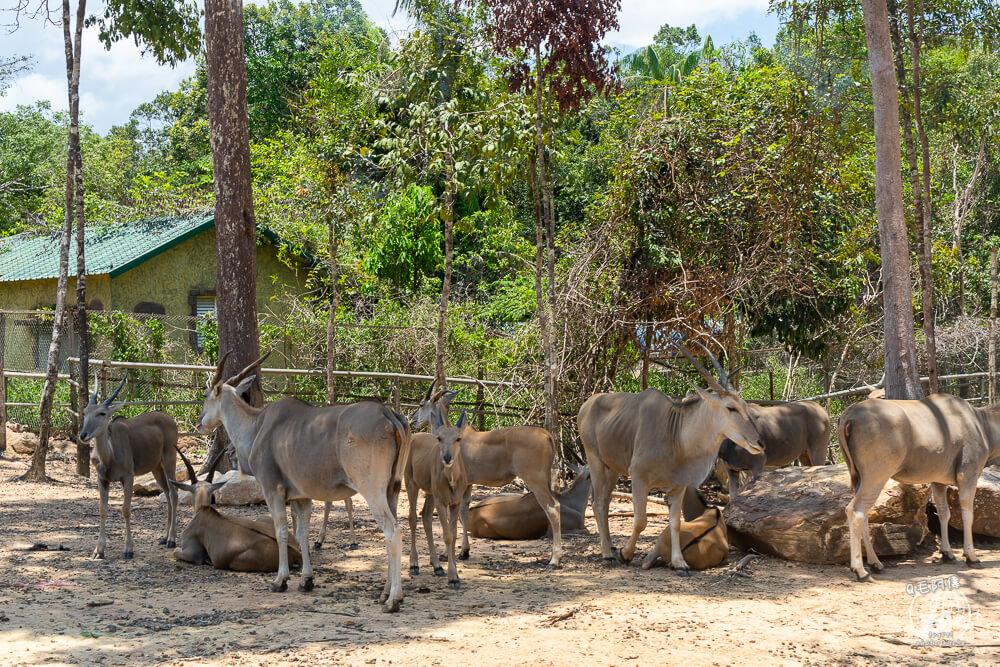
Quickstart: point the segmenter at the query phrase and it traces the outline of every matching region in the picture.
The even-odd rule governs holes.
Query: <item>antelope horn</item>
[[[230,350],[225,353],[220,359],[217,365],[215,373],[210,385],[212,388],[221,382],[222,374],[225,363],[227,359],[230,355],[232,351]]]
[[[431,395],[436,381],[429,386],[425,394],[424,400],[427,401],[431,401]]]
[[[678,343],[674,343],[675,347],[690,361],[706,381],[710,388],[720,391],[725,391],[725,389],[703,365],[692,356],[685,346]]]
[[[433,394],[430,399],[429,399],[431,403],[437,403],[444,394],[446,390],[439,390]]]
[[[694,341],[710,358],[718,374],[720,383],[724,386],[727,391],[731,390],[726,373],[720,362],[710,350],[699,341]]]
[[[108,398],[104,401],[103,405],[110,406],[112,402],[117,396],[125,385],[128,378],[128,372],[127,369],[122,380],[118,386]]]
[[[732,378],[736,376],[746,365],[740,366],[734,370],[730,372],[727,376],[727,382],[731,387],[731,382]]]
[[[216,465],[225,451],[225,447],[219,446],[214,457],[208,462],[207,466],[208,468],[207,483],[211,484],[214,477]]]
[[[99,387],[98,375],[95,371],[94,380],[94,391],[90,398],[90,404],[92,405],[97,404],[99,399],[98,395]]]
[[[179,455],[180,455],[187,469],[189,478],[192,484],[197,484],[198,482],[197,476],[195,470],[190,462],[184,454],[174,442],[174,447]]]
[[[226,381],[226,384],[236,385],[245,378],[265,361],[271,353],[269,350],[267,353],[246,367],[237,374]]]

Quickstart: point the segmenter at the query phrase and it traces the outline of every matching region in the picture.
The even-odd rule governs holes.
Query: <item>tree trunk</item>
[[[535,201],[536,223],[536,294],[539,317],[539,334],[541,339],[543,355],[543,374],[545,405],[545,427],[555,439],[558,452],[558,415],[554,371],[555,363],[550,319],[553,314],[548,307],[552,299],[547,300],[543,288],[543,258],[546,254],[545,232],[550,216],[547,206],[549,201],[545,161],[545,141],[542,123],[544,117],[541,66],[540,44],[536,44],[534,49],[536,76],[535,154],[531,169],[532,191]],[[554,281],[550,279],[550,289],[554,287]]]
[[[79,385],[77,389],[77,406],[85,406],[88,402],[88,383],[90,343],[87,316],[85,243],[85,217],[82,148],[77,128],[73,150],[75,166],[75,203],[77,262],[76,311],[77,330],[79,338]],[[78,129],[79,119],[79,87],[81,60],[81,28],[83,21],[85,0],[80,0],[78,12],[74,64],[71,82],[71,110],[72,122]],[[77,440],[77,450],[76,467],[77,474],[84,477],[90,477],[90,445]]]
[[[922,397],[915,345],[910,276],[911,271],[908,241],[902,199],[898,90],[894,72],[886,0],[862,0],[865,32],[873,91],[876,155],[876,202],[881,244],[885,345],[886,399],[914,399]]]
[[[336,320],[339,307],[338,262],[338,244],[336,236],[336,218],[334,215],[329,222],[329,242],[331,281],[331,300],[327,326],[327,400],[330,405],[335,404],[337,395],[336,388],[336,379],[334,372],[337,368],[337,341]]]
[[[446,184],[444,208],[445,242],[445,269],[440,298],[435,360],[435,385],[438,390],[448,387],[444,367],[444,360],[446,341],[445,335],[452,274],[454,247],[454,221],[455,193],[453,189],[454,157],[448,153],[449,171]]]
[[[906,92],[906,70],[904,62],[904,51],[899,28],[898,12],[895,0],[888,0],[891,35],[894,49],[898,89],[904,101],[900,104],[902,126],[912,194],[915,229],[918,246],[918,254],[921,283],[923,324],[928,365],[928,373],[931,393],[938,392],[938,366],[936,356],[936,326],[933,296],[932,249],[929,230],[929,224],[925,224],[922,181],[917,161],[913,130]]]
[[[652,335],[653,327],[652,323],[647,323],[643,339],[643,350],[641,372],[640,378],[641,390],[648,389],[649,366],[650,356],[650,347],[652,339]]]
[[[998,250],[994,239],[991,249],[990,263],[991,287],[988,358],[989,386],[988,393],[990,406],[996,403],[996,327],[998,292],[998,274],[997,270],[998,256]]]
[[[70,118],[67,158],[67,171],[64,210],[64,222],[60,246],[59,267],[55,310],[53,316],[52,338],[48,353],[46,374],[40,406],[40,423],[39,442],[34,452],[31,465],[22,478],[28,481],[47,481],[46,461],[51,424],[52,405],[58,379],[59,359],[65,324],[65,312],[68,283],[68,265],[69,247],[73,229],[76,188],[77,153],[80,149],[78,120],[79,116],[79,58],[85,14],[85,0],[80,0],[77,11],[75,36],[76,48],[71,33],[71,17],[69,0],[63,0],[62,9],[64,47],[66,59]]]
[[[217,240],[216,303],[220,354],[231,353],[223,372],[228,376],[253,362],[259,355],[256,295],[256,235],[251,183],[243,11],[241,2],[227,2],[223,0],[207,0],[205,4],[205,28],[208,113],[215,191],[215,223]],[[259,407],[263,402],[259,377],[251,389],[252,402]],[[209,459],[221,445],[222,438],[217,438]]]

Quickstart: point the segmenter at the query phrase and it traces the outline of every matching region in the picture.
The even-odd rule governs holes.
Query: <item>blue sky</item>
[[[107,52],[100,43],[94,30],[87,30],[84,37],[81,82],[81,111],[83,120],[103,134],[113,125],[125,122],[133,109],[162,91],[172,89],[195,68],[191,61],[174,68],[158,66],[151,58],[142,58],[137,48],[129,42],[120,42]],[[772,44],[779,27],[777,17],[767,13],[768,0],[622,0],[619,31],[608,36],[606,42],[626,51],[648,44],[663,23],[684,27],[694,22],[702,35],[710,33],[717,46],[743,38],[755,31],[766,44]],[[54,109],[65,109],[67,105],[65,61],[61,28],[38,19],[23,19],[14,33],[0,32],[0,55],[30,55],[34,61],[32,70],[19,76],[0,99],[0,110],[11,110],[17,105],[49,99]],[[405,32],[410,22],[405,16],[391,14],[396,0],[360,0],[372,20],[392,33]],[[0,11],[0,25],[13,20],[8,11]],[[3,3],[0,9],[5,9],[12,3]]]

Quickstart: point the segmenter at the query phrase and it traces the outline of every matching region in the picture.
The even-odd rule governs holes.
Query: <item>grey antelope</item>
[[[469,508],[469,532],[474,536],[491,539],[523,540],[538,539],[546,535],[551,529],[547,518],[533,494],[529,492],[524,494],[501,494],[492,496]],[[591,490],[591,480],[589,468],[582,466],[571,484],[556,495],[560,508],[560,526],[563,534],[586,534],[585,513]]]
[[[410,574],[419,574],[416,544],[416,507],[420,490],[424,491],[425,497],[422,515],[424,530],[428,543],[431,565],[435,575],[442,576],[446,573],[440,565],[433,535],[432,508],[436,508],[442,528],[448,564],[448,582],[450,587],[457,590],[460,585],[455,559],[455,545],[458,519],[464,495],[469,487],[463,458],[463,437],[467,431],[466,414],[464,410],[454,426],[444,424],[442,409],[439,405],[431,418],[431,433],[418,433],[413,436],[410,453],[405,470],[405,483],[409,501],[410,551]]]
[[[130,418],[112,418],[125,404],[113,402],[127,381],[127,372],[119,385],[107,399],[99,403],[96,388],[83,412],[83,420],[79,436],[82,442],[95,441],[91,460],[97,474],[97,481],[100,497],[100,522],[98,542],[92,557],[100,560],[105,557],[106,537],[105,523],[111,481],[122,482],[124,496],[122,510],[126,533],[124,559],[133,558],[134,548],[131,531],[131,503],[134,477],[150,472],[167,497],[167,530],[158,543],[170,548],[175,547],[177,492],[167,481],[175,478],[177,427],[172,417],[164,412],[153,411]]]
[[[718,454],[726,465],[731,497],[735,497],[738,491],[737,474],[740,470],[750,470],[752,480],[759,476],[765,466],[786,466],[798,460],[804,465],[823,465],[826,460],[826,452],[830,442],[831,422],[827,411],[817,403],[810,401],[801,401],[766,407],[747,403],[747,410],[758,431],[765,452],[754,455],[728,439],[723,442]]]
[[[516,426],[481,432],[467,423],[462,441],[462,448],[467,478],[470,485],[462,500],[461,518],[463,527],[461,559],[467,559],[469,554],[468,523],[469,504],[471,497],[471,484],[499,487],[519,477],[534,495],[546,516],[552,531],[552,556],[549,564],[553,567],[559,566],[562,553],[559,503],[552,491],[551,474],[555,453],[553,438],[545,429],[529,426]],[[439,405],[445,424],[449,424],[448,407],[456,392],[440,390],[432,395],[433,385],[428,390],[412,420],[413,427],[418,428],[429,421],[434,409]],[[411,514],[415,511],[411,505]]]
[[[696,394],[677,401],[652,388],[639,393],[607,393],[594,395],[583,404],[578,415],[578,426],[594,484],[593,504],[600,535],[602,556],[609,560],[616,556],[609,534],[608,513],[610,496],[620,475],[630,475],[634,510],[634,528],[629,542],[617,555],[624,563],[632,560],[638,538],[646,526],[646,499],[650,489],[666,490],[670,508],[671,566],[681,571],[689,569],[681,551],[680,524],[681,507],[686,487],[699,485],[709,473],[724,439],[728,438],[754,454],[762,452],[759,435],[749,416],[746,403],[730,386],[718,360],[703,346],[718,371],[722,385],[682,346],[677,346],[716,392],[712,394],[697,388]]]
[[[177,449],[187,469],[190,485],[171,480],[172,485],[191,492],[195,513],[180,537],[180,546],[172,552],[175,559],[202,565],[211,565],[218,569],[252,572],[272,572],[277,570],[279,565],[278,547],[273,522],[225,516],[214,508],[211,501],[213,492],[224,486],[226,482],[213,484],[214,460],[209,467],[208,478],[204,481],[199,481],[193,467],[184,454]],[[295,542],[290,545],[290,561],[293,566],[301,565],[301,555]]]
[[[308,549],[308,533],[312,499],[327,501],[343,500],[359,493],[365,498],[376,521],[384,533],[388,560],[388,577],[380,599],[386,612],[398,611],[403,596],[401,585],[401,540],[396,524],[396,509],[403,469],[410,447],[410,432],[406,419],[380,403],[368,401],[341,406],[312,406],[295,398],[285,398],[258,409],[248,404],[239,396],[256,379],[252,375],[266,355],[223,382],[221,374],[226,357],[221,358],[214,377],[208,381],[202,412],[196,425],[200,432],[208,433],[222,424],[235,446],[241,462],[247,463],[259,482],[272,516],[279,547],[279,568],[271,590],[278,592],[286,590],[289,573],[286,504],[290,502],[295,519],[297,540],[302,549],[302,591],[313,590],[313,571]]]
[[[313,546],[314,549],[320,549],[325,541],[332,503],[330,500],[324,503],[324,514],[320,529],[320,532]],[[358,548],[356,540],[355,527],[353,517],[353,504],[351,498],[344,499],[345,508],[347,513],[350,539],[349,547],[352,551]],[[249,391],[240,392],[240,395],[248,404],[252,405]],[[253,474],[248,465],[244,472]],[[239,461],[240,466],[243,467],[247,462]]]
[[[972,535],[973,503],[978,480],[985,466],[1000,463],[1000,407],[975,408],[959,397],[938,393],[919,400],[870,399],[850,406],[840,417],[838,435],[851,478],[854,494],[846,509],[850,538],[851,568],[861,581],[870,577],[864,567],[861,551],[862,538],[871,569],[878,573],[884,568],[873,549],[867,515],[889,478],[905,483],[929,483],[940,521],[942,561],[955,560],[948,537],[949,509],[946,497],[947,486],[957,486],[964,531],[964,555],[969,566],[977,567],[980,561],[975,552]]]

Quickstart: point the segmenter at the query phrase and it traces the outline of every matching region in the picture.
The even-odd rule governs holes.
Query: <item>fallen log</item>
[[[849,561],[849,538],[845,509],[854,494],[845,464],[767,469],[732,500],[725,513],[731,544],[744,549],[754,549],[790,560],[814,563],[841,563]],[[902,555],[911,551],[928,534],[926,506],[930,496],[929,485],[907,485],[889,480],[868,516],[875,550],[880,555]]]

